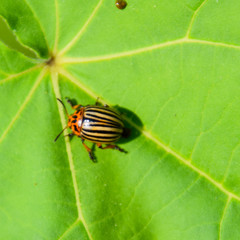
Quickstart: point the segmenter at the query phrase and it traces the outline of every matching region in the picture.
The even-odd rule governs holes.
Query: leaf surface
[[[33,1],[25,0],[16,1],[1,0],[0,14],[14,33],[18,41],[37,55],[34,60],[0,42],[0,154],[1,158],[0,191],[0,239],[7,239],[164,239],[168,240],[179,239],[239,239],[240,209],[240,146],[239,142],[240,126],[239,92],[240,88],[239,52],[240,6],[237,0],[223,1],[206,0],[202,1],[129,1],[124,11],[116,8],[113,1],[99,0],[90,1],[64,0]],[[55,137],[67,123],[66,116],[61,105],[57,103],[56,97],[63,99],[68,96],[83,105],[94,104],[97,98],[111,106],[118,106],[125,110],[123,116],[133,133],[133,137],[121,145],[129,154],[111,150],[94,149],[98,162],[94,163],[89,160],[88,155],[78,138],[61,137],[54,143]],[[72,113],[72,109],[67,105],[68,111]]]

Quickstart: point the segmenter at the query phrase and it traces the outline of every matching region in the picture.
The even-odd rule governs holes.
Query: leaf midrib
[[[78,217],[73,224],[75,224],[80,220],[83,224],[90,240],[92,240],[92,237],[87,224],[83,215],[82,209],[81,207],[79,189],[77,182],[77,176],[76,178],[75,168],[73,160],[70,142],[69,137],[65,137],[67,138],[64,138],[65,142],[67,155],[68,157],[69,165],[72,177],[73,186],[75,194],[76,203],[77,207]],[[62,99],[59,88],[59,84],[58,73],[55,68],[51,68],[51,75],[52,83],[56,99],[57,98]],[[67,124],[66,119],[62,108],[59,107],[59,105],[58,105],[58,109],[62,125],[63,129]]]

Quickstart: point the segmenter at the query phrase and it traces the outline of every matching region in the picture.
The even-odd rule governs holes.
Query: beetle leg
[[[77,109],[81,107],[83,106],[81,104],[75,105],[73,103],[71,100],[71,98],[70,100],[67,96],[66,99],[69,104],[70,104],[73,109]]]
[[[69,136],[67,137],[71,137],[75,134],[72,133],[70,133],[63,136],[65,137]]]
[[[102,144],[100,143],[96,143],[97,147],[102,149]]]
[[[116,145],[110,145],[112,144],[107,145],[104,147],[101,145],[103,144],[97,143],[98,148],[103,149],[115,149],[121,152],[127,153],[127,151],[126,151],[123,149],[122,149]]]
[[[69,138],[71,142],[72,137],[76,134],[72,133],[70,133],[63,136],[65,137],[69,137]]]
[[[73,109],[77,109],[83,107],[81,106],[83,105],[80,104],[72,106]]]
[[[88,152],[89,154],[90,159],[93,161],[94,161],[94,156],[93,158],[92,150],[84,143],[84,139],[81,139],[83,145]]]
[[[100,105],[99,100],[99,96],[96,101],[95,105],[98,105],[96,106]],[[106,104],[103,105],[103,106],[108,108],[109,106]]]
[[[64,98],[68,101],[67,102],[71,105],[72,108],[74,105],[71,99],[67,97]]]
[[[97,97],[97,99],[95,105],[100,105],[99,102],[99,97]]]

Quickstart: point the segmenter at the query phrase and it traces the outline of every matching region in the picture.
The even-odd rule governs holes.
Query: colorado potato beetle
[[[55,139],[55,142],[66,128],[70,128],[73,132],[66,136],[71,136],[75,135],[81,138],[82,143],[85,148],[88,152],[91,160],[94,160],[94,155],[93,157],[92,151],[83,141],[87,140],[96,144],[98,148],[105,149],[112,148],[120,151],[121,152],[127,152],[114,144],[117,141],[122,137],[128,137],[130,130],[125,127],[121,115],[107,105],[99,106],[98,99],[95,105],[89,105],[85,106],[79,105],[74,105],[71,100],[67,98],[67,100],[70,104],[72,108],[76,110],[73,114],[69,115],[67,110],[64,104],[61,100],[57,98],[57,99],[63,106],[67,115],[68,119],[68,123],[66,127],[59,133]],[[103,147],[102,144],[107,145]]]

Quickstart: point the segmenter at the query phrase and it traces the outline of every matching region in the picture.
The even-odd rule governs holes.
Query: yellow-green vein
[[[33,71],[42,66],[42,64],[38,64],[40,65],[37,65],[33,67],[18,73],[12,74],[7,77],[7,78],[0,80],[0,85],[1,85],[9,81],[10,80],[14,79],[21,76],[25,74]]]
[[[188,29],[186,33],[186,38],[189,38],[192,27],[198,13],[203,6],[207,1],[208,0],[204,0],[195,11],[193,14],[193,15],[190,21]]]
[[[62,240],[74,227],[81,221],[78,219],[67,228],[69,229],[65,229],[67,230],[58,238],[58,240]]]
[[[188,43],[207,45],[218,47],[223,47],[235,49],[240,50],[240,46],[236,45],[218,42],[215,42],[197,39],[193,39],[181,38],[183,39],[179,39],[171,41],[161,43],[137,49],[127,51],[104,55],[89,57],[62,57],[59,61],[60,63],[65,64],[72,64],[87,63],[105,61],[113,60],[119,58],[126,57],[130,57],[139,54],[149,52],[160,49],[180,44],[190,44]]]
[[[73,186],[75,194],[76,203],[78,215],[78,219],[75,221],[79,220],[82,221],[83,224],[89,237],[89,239],[92,239],[92,237],[87,224],[84,218],[82,211],[79,195],[78,184],[77,186],[77,181],[74,164],[72,154],[70,143],[68,137],[67,137],[63,139],[65,139],[66,146],[66,150],[68,157],[70,169],[72,176]],[[58,72],[53,70],[52,68],[51,74],[52,82],[55,95],[57,98],[61,99],[61,96],[59,88],[58,77]],[[58,105],[58,108],[61,121],[63,127],[65,127],[67,124],[65,116],[62,108]]]
[[[97,62],[101,61],[110,60],[123,57],[127,57],[135,55],[146,52],[153,51],[153,50],[162,48],[182,43],[186,40],[184,39],[178,39],[176,40],[165,42],[158,44],[153,45],[144,47],[142,48],[131,50],[124,52],[115,53],[106,55],[90,57],[71,58],[69,57],[63,58],[61,59],[61,63],[73,63],[71,64],[78,63],[82,63]]]
[[[230,202],[231,201],[231,197],[229,196],[226,202],[225,206],[223,210],[222,216],[219,224],[219,239],[221,239],[221,229],[223,221],[225,215]]]
[[[169,202],[167,203],[157,211],[151,216],[146,224],[143,228],[130,238],[131,239],[132,239],[137,236],[142,232],[148,227],[155,216],[159,214],[162,210],[166,208],[170,205],[175,202],[183,196],[193,187],[194,187],[194,186],[200,178],[200,176],[198,177],[185,189],[181,192]]]
[[[45,34],[44,28],[43,28],[41,23],[37,16],[30,5],[28,1],[27,3],[27,0],[24,0],[25,2],[32,14],[39,26],[42,32],[46,45],[48,49],[49,52],[50,49],[48,45],[48,42],[46,36],[46,32]]]
[[[166,153],[162,156],[149,167],[144,174],[136,184],[132,195],[130,199],[125,208],[121,210],[116,214],[114,213],[109,216],[107,216],[99,220],[93,222],[89,225],[94,225],[101,222],[106,221],[106,220],[114,217],[123,213],[124,212],[126,212],[131,205],[136,195],[137,190],[141,185],[145,179],[151,172],[154,168],[155,167],[167,156],[167,153]]]
[[[191,163],[190,159],[186,159],[179,154],[178,152],[173,149],[172,149],[156,137],[151,134],[151,132],[144,130],[137,125],[129,119],[125,118],[129,123],[129,124],[140,132],[147,138],[149,139],[168,153],[170,154],[180,161],[180,162],[199,174],[202,177],[206,179],[215,186],[221,191],[225,193],[226,195],[231,197],[239,201],[240,201],[240,197],[226,189],[222,186],[222,184],[213,179],[213,178],[195,166]],[[82,83],[69,73],[68,74],[65,70],[60,72],[62,73],[62,74],[69,79],[69,80],[80,88],[94,98],[98,97],[99,96],[89,90],[90,89],[85,90],[86,88]],[[108,102],[106,101],[103,103],[107,103],[108,105],[112,105]]]
[[[59,11],[58,0],[55,0],[55,13],[56,17],[55,19],[56,23],[55,36],[55,40],[53,50],[53,54],[56,55],[58,47],[59,33]]]
[[[20,108],[7,127],[0,138],[0,143],[2,142],[11,128],[22,112],[30,100],[31,98],[38,86],[44,76],[46,72],[46,69],[43,69],[37,78],[33,86],[29,92]]]
[[[86,29],[87,27],[90,23],[94,17],[96,13],[100,7],[102,3],[102,0],[100,0],[97,5],[94,9],[93,11],[83,26],[73,39],[60,51],[59,55],[62,55],[67,51],[78,41],[82,34]]]

